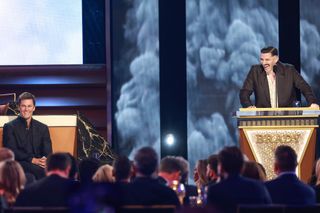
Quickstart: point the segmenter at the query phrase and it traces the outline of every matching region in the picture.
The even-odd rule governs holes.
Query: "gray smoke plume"
[[[158,39],[158,5],[157,0],[135,0],[132,8],[127,13],[127,22],[125,26],[125,38],[134,45],[137,53],[135,59],[126,63],[130,63],[130,69],[131,79],[122,86],[120,98],[117,102],[117,112],[115,116],[117,124],[118,132],[121,137],[120,149],[130,149],[130,155],[143,146],[153,146],[159,153],[160,147],[160,135],[159,102],[159,72]]]
[[[238,95],[239,91],[251,65],[259,63],[259,52],[262,47],[271,45],[278,47],[278,15],[277,0],[266,0],[262,1],[250,0],[186,0],[186,29],[188,101],[188,156],[192,169],[197,160],[205,158],[212,154],[217,152],[226,145],[238,145],[238,139],[236,119],[231,116],[232,112],[236,111],[240,106]],[[119,133],[123,140],[122,148],[130,146],[132,150],[148,145],[154,146],[158,151],[160,146],[159,103],[159,72],[158,39],[158,13],[157,0],[135,0],[133,6],[127,13],[127,23],[125,27],[125,37],[135,47],[136,55],[133,60],[127,62],[130,66],[131,79],[122,86],[120,98],[117,103],[116,119]],[[302,66],[303,76],[306,71],[310,82],[319,72],[319,21],[312,16],[301,21],[301,40]],[[314,14],[318,14],[319,8],[313,7]]]

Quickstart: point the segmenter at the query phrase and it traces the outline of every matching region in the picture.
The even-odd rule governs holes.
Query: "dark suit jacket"
[[[123,189],[123,204],[128,205],[165,205],[163,204],[169,205],[173,205],[180,206],[179,201],[176,194],[173,190],[166,186],[162,184],[156,179],[151,178],[147,177],[138,177],[132,182],[126,185]]]
[[[276,89],[278,96],[278,107],[291,107],[296,99],[295,88],[299,89],[303,94],[309,104],[316,103],[317,101],[315,96],[313,93],[311,88],[302,77],[296,70],[293,65],[285,64],[278,62],[275,68],[276,76]],[[254,105],[257,107],[264,108],[271,107],[269,89],[267,77],[266,73],[261,65],[253,65],[250,70],[240,92],[240,101],[243,107],[248,107]],[[250,100],[250,96],[253,92],[255,96],[255,105]]]
[[[224,180],[216,184],[213,184],[209,186],[207,198],[207,203],[223,209],[223,212],[235,212],[238,204],[270,204],[271,200],[270,196],[266,188],[263,183],[255,180],[243,177],[239,175],[232,175]]]
[[[291,205],[289,204],[300,205],[311,205],[316,203],[316,195],[314,189],[300,181],[295,174],[282,174],[275,179],[267,182],[265,184],[271,196],[273,203],[278,204],[284,204]]]
[[[57,175],[50,175],[26,187],[18,196],[16,201],[15,206],[42,206],[46,207],[63,206],[68,206],[68,202],[70,198],[73,191],[77,191],[78,187],[78,183],[70,179],[63,178]]]
[[[40,158],[44,156],[48,156],[52,151],[51,141],[48,128],[46,125],[36,120],[32,119],[32,140],[33,138],[32,144],[28,144],[26,139],[26,135],[24,134],[26,127],[26,120],[19,116],[10,122],[6,123],[3,128],[3,145],[13,151],[15,155],[15,159],[18,161],[24,161],[31,162],[33,157]],[[33,153],[28,151],[31,145],[32,147]]]

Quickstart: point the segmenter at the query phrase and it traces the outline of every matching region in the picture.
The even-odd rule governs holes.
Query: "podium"
[[[51,137],[52,145],[53,152],[68,152],[77,158],[77,137],[76,139],[77,131],[77,115],[37,115],[39,116],[34,115],[33,118],[45,124],[49,127],[50,137]],[[3,144],[3,125],[8,122],[16,118],[16,116],[0,116],[0,148]]]
[[[236,112],[240,141],[240,150],[251,160],[262,164],[266,170],[268,180],[276,177],[273,169],[274,167],[274,153],[276,148],[280,145],[286,145],[290,146],[297,152],[298,164],[296,172],[298,176],[302,181],[306,182],[311,178],[313,167],[315,160],[316,130],[318,127],[318,119],[320,114],[320,110],[317,110],[309,108],[242,108]]]

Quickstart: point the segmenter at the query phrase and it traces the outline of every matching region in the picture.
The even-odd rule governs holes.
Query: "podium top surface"
[[[50,127],[50,126],[55,127],[73,127],[77,126],[77,116],[75,115],[34,115],[33,118],[45,124]],[[2,128],[4,124],[16,118],[18,116],[0,116],[0,128]]]
[[[291,107],[289,108],[240,108],[236,113],[236,117],[240,117],[257,116],[304,116],[315,117],[319,117],[320,113],[320,110],[318,109],[307,107]]]

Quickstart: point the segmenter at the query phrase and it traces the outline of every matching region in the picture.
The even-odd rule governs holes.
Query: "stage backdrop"
[[[235,119],[230,115],[239,108],[238,93],[244,79],[249,70],[251,64],[259,63],[259,51],[261,47],[268,45],[278,46],[278,37],[277,0],[251,1],[220,0],[213,1],[187,0],[186,5],[186,27],[187,37],[186,41],[187,55],[186,61],[187,65],[188,125],[188,154],[192,169],[196,160],[206,158],[210,155],[217,152],[226,145],[237,145],[237,132]],[[113,80],[114,96],[115,142],[120,154],[132,156],[135,150],[143,146],[150,145],[160,151],[159,86],[158,0],[135,0],[133,1],[112,1],[112,10],[118,12],[113,14]]]

